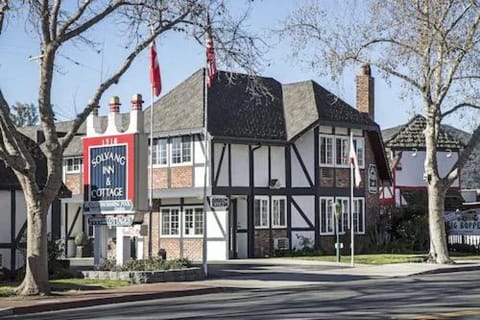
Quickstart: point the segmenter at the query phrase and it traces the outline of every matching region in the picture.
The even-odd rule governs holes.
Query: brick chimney
[[[374,95],[374,79],[371,75],[371,70],[370,65],[366,64],[361,66],[360,71],[356,78],[356,100],[357,108],[360,112],[368,114],[372,120],[375,120]]]

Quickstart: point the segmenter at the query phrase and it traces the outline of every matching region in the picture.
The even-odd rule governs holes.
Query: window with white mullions
[[[333,143],[333,137],[331,136],[327,136],[321,135],[320,138],[320,165],[333,165],[334,154]]]
[[[170,236],[175,235],[179,235],[179,209],[175,208],[164,208],[162,209],[161,210],[161,223],[162,221],[161,230],[161,235]]]
[[[347,137],[338,137],[338,135],[335,139],[336,143],[336,165],[343,166],[347,166],[348,164],[349,148],[349,138]]]
[[[358,164],[359,167],[362,168],[364,167],[364,153],[365,155],[364,148],[364,138],[360,137],[354,137],[353,140],[354,144],[354,148],[357,156]]]
[[[283,197],[272,197],[272,227],[286,227],[286,199]]]
[[[254,200],[254,224],[256,228],[267,228],[269,225],[269,208],[268,199],[267,197],[263,198],[256,197]]]
[[[333,234],[334,232],[334,225],[333,202],[333,197],[321,197],[320,200],[320,233],[323,234]]]
[[[335,200],[341,204],[341,212],[339,224],[339,233],[345,233],[345,231],[350,229],[350,224],[349,226],[350,220],[350,212],[349,208],[350,198],[344,197],[337,197]]]
[[[364,198],[354,198],[353,202],[353,206],[354,230],[357,233],[365,233],[365,205]]]
[[[81,171],[82,163],[82,158],[68,158],[64,160],[65,164],[65,172],[68,173],[78,173]]]
[[[181,137],[172,138],[171,143],[171,163],[174,164],[188,163],[191,162],[191,136],[183,136]]]
[[[153,160],[152,160],[154,165],[167,165],[168,154],[168,150],[167,146],[168,146],[167,140],[168,139],[165,138],[161,139],[154,139],[153,144],[153,152],[152,156]]]
[[[184,234],[187,236],[194,236],[203,235],[203,208],[186,208],[184,214]]]

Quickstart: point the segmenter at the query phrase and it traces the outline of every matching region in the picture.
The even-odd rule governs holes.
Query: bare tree
[[[459,176],[459,172],[468,159],[480,138],[480,126],[474,130],[469,143],[462,151],[457,162],[446,176],[440,176],[436,156],[440,125],[444,119],[462,109],[476,110],[480,108],[479,100],[480,60],[479,50],[480,32],[480,8],[477,0],[372,0],[359,3],[353,0],[348,2],[335,14],[321,7],[321,1],[313,1],[296,11],[286,20],[280,33],[291,40],[296,56],[318,71],[338,75],[349,65],[359,63],[372,65],[387,78],[392,77],[400,79],[407,93],[422,103],[427,124],[425,131],[426,155],[424,166],[427,179],[430,244],[429,260],[438,263],[452,263],[448,254],[444,221],[444,201],[447,190]]]
[[[11,106],[11,111],[10,116],[16,127],[21,128],[21,127],[37,125],[39,120],[38,112],[38,108],[32,103],[28,104],[29,103],[23,103],[17,102]]]
[[[47,161],[47,179],[44,185],[40,185],[35,179],[36,166],[34,157],[17,130],[10,116],[10,107],[0,88],[0,157],[15,173],[24,191],[27,209],[27,239],[26,274],[24,280],[16,290],[18,294],[33,295],[49,293],[47,266],[47,212],[52,202],[57,195],[62,182],[62,154],[72,140],[81,125],[99,102],[105,91],[120,80],[137,56],[159,35],[174,32],[182,32],[192,37],[198,37],[204,33],[206,11],[210,12],[217,42],[217,50],[225,63],[239,66],[251,73],[258,61],[261,53],[256,45],[258,39],[246,33],[242,28],[243,17],[235,20],[228,12],[228,8],[222,0],[171,0],[167,1],[147,0],[87,0],[81,1],[41,0],[27,0],[11,2],[7,0],[0,0],[0,31],[8,32],[8,18],[17,19],[27,15],[26,23],[34,27],[33,36],[37,36],[41,50],[40,69],[40,84],[38,90],[38,111],[41,129],[45,137],[45,154]],[[128,36],[127,43],[131,49],[129,53],[115,71],[106,78],[94,91],[89,102],[84,102],[84,109],[75,117],[71,129],[60,138],[56,128],[51,93],[57,57],[61,48],[75,42],[75,45],[93,45],[88,37],[91,31],[101,32],[101,28],[113,21]],[[27,10],[26,14],[17,14]]]

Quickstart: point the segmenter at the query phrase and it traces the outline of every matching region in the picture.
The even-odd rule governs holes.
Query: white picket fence
[[[448,238],[448,243],[451,244],[455,244],[457,243],[462,244],[473,245],[477,247],[480,247],[480,235],[449,235]]]

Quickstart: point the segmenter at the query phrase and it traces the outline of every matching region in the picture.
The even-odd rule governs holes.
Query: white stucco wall
[[[285,152],[284,147],[278,147],[272,146],[271,149],[271,178],[274,179],[278,179],[279,181],[280,187],[285,187],[286,185],[286,181],[285,176],[286,172],[285,167]]]
[[[396,185],[404,187],[425,187],[426,183],[424,179],[424,171],[425,151],[415,151],[417,152],[411,151],[403,151],[401,160],[400,161],[401,170],[396,170],[395,174],[396,176]],[[437,158],[439,170],[439,173],[441,177],[445,176],[452,167],[458,158],[458,154],[441,151],[437,153]],[[459,180],[457,179],[451,187],[459,187]]]
[[[217,186],[228,186],[228,176],[229,172],[228,167],[228,145],[225,145],[225,150],[224,148],[224,144],[215,144],[214,163],[214,175],[213,179],[215,179],[218,175]],[[222,152],[224,149],[224,154],[222,160]]]
[[[307,170],[311,180],[313,183],[314,177],[314,139],[313,130],[310,130],[300,137],[295,143],[298,150],[300,156]],[[292,147],[291,152],[292,176],[292,187],[308,187],[310,186],[307,178],[303,170],[299,160]]]
[[[268,176],[268,147],[260,147],[253,152],[254,158],[254,185],[257,187],[268,187],[269,183]]]
[[[247,145],[232,144],[231,149],[231,156],[232,168],[236,168],[232,172],[232,186],[238,187],[242,186],[246,187],[249,186],[249,150]]]
[[[293,196],[292,198],[298,205],[303,211],[307,217],[313,225],[315,223],[314,212],[315,212],[314,207],[314,196]],[[292,228],[299,228],[310,227],[292,203],[291,207],[292,219]]]

